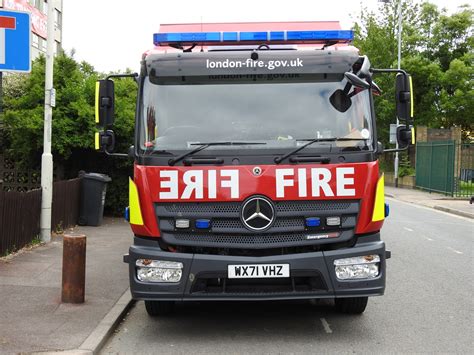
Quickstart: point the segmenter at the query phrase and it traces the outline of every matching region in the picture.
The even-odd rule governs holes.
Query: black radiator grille
[[[222,228],[231,229],[233,228],[238,229],[245,228],[243,224],[240,219],[217,219],[211,224],[215,228]],[[305,220],[302,218],[281,218],[276,220],[274,226],[275,228],[294,227],[300,227],[304,228],[305,224]]]
[[[274,201],[275,211],[275,222],[269,229],[262,232],[252,231],[246,228],[240,218],[241,202],[165,203],[155,205],[159,225],[163,240],[171,245],[241,248],[258,248],[318,244],[327,238],[308,238],[308,234],[321,234],[333,232],[340,232],[341,238],[334,238],[335,242],[350,238],[356,225],[359,208],[359,202],[355,200],[334,201],[309,201]],[[212,222],[209,230],[200,230],[193,227],[196,219],[208,219]],[[334,227],[326,226],[324,221],[327,216],[341,216],[341,226]],[[319,217],[321,221],[321,226],[317,228],[307,228],[305,222],[306,217]],[[190,228],[184,229],[175,228],[175,219],[190,219]]]
[[[320,291],[327,291],[327,286],[323,278],[319,272],[315,271],[308,272],[302,271],[292,271],[291,277],[287,278],[251,279],[228,279],[226,272],[219,275],[208,274],[200,275],[198,274],[190,292],[196,295],[223,294],[256,295],[269,294],[300,293]]]
[[[226,244],[276,244],[294,242],[307,241],[306,237],[307,233],[294,233],[290,234],[266,235],[218,235],[202,234],[198,235],[190,234],[175,234],[174,236],[177,240],[190,242],[199,240],[199,242]]]
[[[186,214],[205,213],[216,214],[239,213],[242,203],[240,202],[202,202],[197,203],[172,203],[160,204],[166,211],[174,214],[179,213]],[[301,212],[330,210],[345,210],[349,208],[352,203],[349,201],[274,201],[276,212],[289,212],[294,211]]]

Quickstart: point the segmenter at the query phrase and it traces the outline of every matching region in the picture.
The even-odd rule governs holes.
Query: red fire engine
[[[162,25],[154,39],[155,49],[144,53],[140,74],[112,75],[98,82],[96,96],[96,121],[102,129],[96,136],[96,148],[110,155],[128,156],[134,159],[134,177],[130,181],[130,205],[126,213],[135,237],[125,260],[129,265],[132,298],[144,300],[149,315],[170,313],[175,301],[334,299],[337,308],[344,313],[363,313],[369,296],[383,295],[385,289],[386,261],[390,255],[379,235],[387,211],[384,199],[384,182],[377,159],[384,150],[377,137],[373,95],[381,92],[372,77],[379,73],[395,73],[397,114],[404,123],[396,130],[400,149],[407,149],[413,135],[409,125],[412,116],[411,79],[403,70],[371,68],[369,60],[350,45],[354,33],[342,30],[336,22]],[[113,153],[115,138],[112,128],[114,117],[114,78],[132,76],[138,83],[135,143],[128,154]]]

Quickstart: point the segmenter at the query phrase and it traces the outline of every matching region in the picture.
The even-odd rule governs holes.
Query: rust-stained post
[[[62,303],[84,303],[85,285],[86,246],[86,236],[81,234],[66,234],[63,238],[63,256],[62,279]]]

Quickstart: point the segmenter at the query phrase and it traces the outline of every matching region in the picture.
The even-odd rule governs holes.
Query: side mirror
[[[370,88],[370,84],[365,80],[352,73],[348,72],[347,71],[344,75],[348,81],[349,82],[354,86],[362,89],[366,89]]]
[[[115,135],[113,131],[111,130],[106,130],[104,131],[96,132],[95,139],[95,149],[98,150],[102,150],[107,153],[111,153],[114,151],[115,147]]]
[[[352,103],[351,99],[346,92],[340,89],[338,89],[330,96],[329,100],[333,107],[340,112],[345,112],[351,107]]]
[[[365,80],[350,72],[346,72],[344,75],[347,80],[344,90],[338,89],[330,96],[329,100],[333,107],[340,112],[345,112],[351,107],[352,103],[351,98],[355,93],[348,94],[352,86],[362,89],[366,89],[370,88],[370,84]]]
[[[413,117],[413,98],[412,81],[411,76],[406,74],[398,73],[396,77],[396,91],[395,89],[396,98],[395,96],[397,114],[398,118],[402,120],[411,120]]]
[[[134,158],[135,156],[135,145],[134,147],[133,145],[129,147],[128,152],[129,153],[127,153],[130,158]]]
[[[114,122],[114,82],[108,78],[104,80],[100,80],[96,82],[95,105],[95,120],[96,124],[106,129],[112,126]]]
[[[414,135],[414,128],[410,126],[411,127],[408,127],[404,125],[401,125],[397,127],[396,134],[396,138],[398,143],[399,149],[403,149],[414,143],[415,136]]]

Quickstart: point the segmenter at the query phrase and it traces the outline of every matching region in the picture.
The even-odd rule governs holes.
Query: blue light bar
[[[269,33],[267,32],[240,32],[240,41],[267,41]]]
[[[221,42],[221,36],[222,32],[188,32],[186,33],[160,33],[154,34],[154,42],[156,46],[160,43],[170,43],[193,42]]]
[[[320,218],[316,217],[308,217],[310,218],[306,218],[305,221],[307,227],[319,227],[320,225]]]
[[[206,219],[199,219],[195,221],[195,224],[196,228],[201,229],[209,229],[210,227],[210,220]]]
[[[128,222],[130,222],[130,207],[126,207],[124,211],[124,219]]]
[[[351,42],[354,38],[352,30],[319,30],[315,31],[265,31],[247,32],[187,32],[165,33],[158,33],[154,34],[154,45],[161,46],[172,44],[185,44],[189,45],[196,44],[211,44],[209,45],[243,43],[248,44],[252,43],[261,44],[262,42],[271,43],[287,44],[304,43],[324,43],[331,42],[344,43]]]

